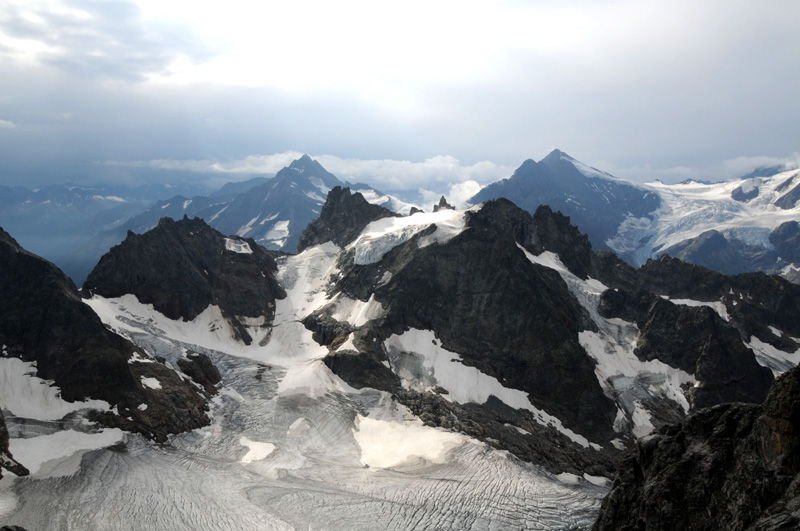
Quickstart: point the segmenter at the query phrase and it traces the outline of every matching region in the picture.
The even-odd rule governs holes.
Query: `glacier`
[[[45,424],[33,422],[36,413],[20,410],[7,416],[14,454],[35,464],[28,478],[3,477],[0,481],[0,522],[41,530],[227,529],[587,529],[607,488],[598,478],[553,474],[460,433],[425,426],[386,392],[349,387],[320,361],[329,351],[315,342],[300,320],[323,306],[333,304],[344,319],[358,324],[380,316],[380,304],[331,299],[326,292],[342,250],[330,242],[279,260],[278,278],[288,297],[277,301],[274,324],[268,342],[238,343],[213,305],[191,321],[171,321],[131,295],[109,300],[96,296],[86,301],[109,327],[143,348],[149,357],[162,356],[171,367],[190,352],[205,353],[219,369],[223,382],[210,407],[210,426],[174,436],[162,446],[135,434],[98,428],[84,418],[66,422],[74,412]],[[50,385],[29,386],[40,402],[57,400]],[[12,367],[13,375],[26,368]]]

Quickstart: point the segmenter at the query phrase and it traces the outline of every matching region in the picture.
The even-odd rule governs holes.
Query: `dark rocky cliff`
[[[339,261],[339,273],[328,293],[366,302],[373,297],[383,308],[382,317],[359,327],[335,319],[333,308],[323,308],[303,320],[316,339],[333,350],[324,362],[353,387],[373,387],[389,391],[427,423],[462,431],[554,470],[606,475],[613,473],[621,455],[609,441],[633,436],[616,431],[614,396],[599,384],[594,362],[579,341],[581,331],[598,332],[597,324],[558,272],[533,262],[525,256],[551,252],[579,279],[598,279],[610,288],[601,295],[598,309],[601,316],[633,322],[638,329],[635,354],[643,361],[655,359],[695,377],[700,383],[682,390],[693,410],[733,401],[762,402],[773,379],[771,371],[758,363],[755,354],[745,343],[753,332],[792,353],[798,347],[789,336],[776,337],[770,325],[793,334],[797,325],[778,315],[800,299],[790,283],[761,274],[729,277],[665,257],[637,271],[607,251],[594,252],[588,238],[559,213],[542,206],[532,215],[501,198],[466,213],[466,229],[442,245],[419,245],[438,229],[433,225],[391,249],[377,263],[355,264],[353,250],[345,251]],[[496,379],[506,387],[526,392],[532,405],[557,417],[569,429],[604,447],[602,451],[582,447],[554,430],[543,429],[525,410],[515,409],[495,399],[482,404],[456,404],[440,393],[406,388],[389,364],[392,354],[383,346],[387,338],[412,329],[431,330],[442,347],[459,355],[460,362]],[[336,243],[345,248],[371,220],[389,213],[358,215],[359,199],[345,190],[335,190],[318,222],[326,231],[314,231],[308,245],[321,243],[336,234]],[[647,405],[656,428],[686,415],[680,406],[656,396]],[[728,307],[729,321],[708,307],[672,303],[664,296],[714,302]],[[352,332],[357,352],[336,350]]]
[[[83,303],[73,283],[54,265],[22,249],[10,235],[0,229],[0,340],[9,356],[36,363],[38,377],[52,381],[60,388],[62,399],[71,402],[90,398],[103,400],[116,407],[119,415],[105,411],[98,416],[105,424],[143,433],[158,440],[165,440],[168,434],[194,429],[208,423],[206,400],[191,384],[181,379],[176,372],[158,362],[142,362],[131,359],[134,354],[147,358],[146,354],[125,339],[107,330],[95,313]],[[154,378],[160,382],[161,389],[154,389],[143,385],[142,379]],[[142,404],[148,404],[145,410],[138,408]]]
[[[14,459],[9,449],[9,435],[2,412],[0,412],[0,478],[2,478],[2,470],[4,469],[18,476],[25,476],[29,474],[29,471],[21,464]]]
[[[360,193],[351,193],[350,189],[336,186],[329,193],[318,218],[312,221],[302,232],[297,248],[298,253],[311,246],[330,241],[342,246],[354,240],[368,223],[379,219],[397,215],[383,207],[368,203]]]
[[[250,344],[252,339],[239,317],[264,317],[264,327],[270,327],[274,316],[276,298],[283,298],[285,294],[275,279],[276,265],[271,253],[249,239],[226,238],[199,218],[176,221],[164,217],[155,228],[142,235],[129,233],[127,239],[104,255],[87,279],[83,289],[85,293],[111,297],[133,294],[143,303],[152,304],[157,311],[172,319],[192,320],[210,305],[217,305],[243,343]]]
[[[635,450],[624,460],[610,493],[604,501],[594,531],[642,531],[667,529],[682,530],[787,530],[800,528],[800,368],[795,368],[777,379],[763,405],[745,404],[727,404],[693,413],[680,424],[662,428],[658,433],[639,442]]]

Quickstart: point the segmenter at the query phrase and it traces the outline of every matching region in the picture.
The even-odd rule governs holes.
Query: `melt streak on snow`
[[[172,321],[130,296],[113,299],[95,297],[87,302],[108,326],[132,340],[151,356],[162,356],[171,368],[190,351],[206,354],[219,369],[224,382],[210,405],[211,426],[173,437],[168,445],[156,445],[135,434],[121,434],[109,429],[97,435],[108,438],[103,444],[83,445],[81,452],[40,464],[30,478],[5,477],[0,481],[3,521],[41,530],[99,529],[245,530],[370,529],[578,529],[590,527],[604,490],[582,479],[573,485],[463,435],[427,427],[384,392],[352,389],[328,370],[322,359],[329,351],[315,342],[300,320],[325,305],[335,303],[339,317],[352,323],[366,322],[381,306],[373,302],[331,301],[326,292],[342,250],[330,243],[279,260],[279,279],[288,297],[277,302],[274,328],[265,345],[237,343],[217,307],[209,307],[192,322]],[[27,426],[16,426],[12,451],[25,441]],[[68,475],[50,476],[56,470],[69,471]]]

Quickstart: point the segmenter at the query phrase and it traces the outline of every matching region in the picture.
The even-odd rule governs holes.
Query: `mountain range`
[[[780,274],[797,281],[799,268],[798,255],[800,236],[800,169],[765,168],[739,179],[718,183],[686,182],[670,185],[657,182],[641,184],[624,181],[582,163],[556,149],[539,162],[528,160],[509,178],[486,186],[470,200],[474,204],[493,198],[506,197],[530,212],[544,204],[565,214],[588,235],[595,249],[609,249],[637,268],[650,259],[666,254],[728,274],[758,271]]]
[[[488,200],[462,211],[441,200],[434,212],[398,213],[367,201],[362,194],[338,185],[331,188],[315,219],[300,233],[296,255],[264,250],[255,238],[221,233],[199,218],[163,219],[142,235],[132,231],[97,263],[80,292],[55,266],[25,251],[6,233],[0,240],[3,262],[0,302],[2,404],[10,442],[0,450],[9,471],[27,466],[32,476],[0,491],[14,501],[0,519],[32,529],[59,529],[77,517],[86,528],[397,528],[589,528],[616,473],[629,477],[630,451],[642,453],[648,438],[677,435],[676,422],[717,422],[709,413],[732,402],[776,404],[768,393],[775,377],[798,365],[800,338],[800,286],[759,272],[729,276],[664,255],[635,268],[606,249],[594,250],[590,238],[564,215],[545,205],[529,212],[506,199]],[[797,393],[780,391],[782,406],[764,406],[772,419],[799,399]]]
[[[469,200],[473,204],[504,196],[533,214],[541,204],[567,215],[588,236],[595,249],[609,249],[636,268],[650,259],[666,254],[728,274],[757,271],[779,274],[795,282],[800,280],[800,195],[798,171],[780,167],[759,169],[737,180],[714,184],[691,181],[673,185],[627,182],[578,161],[557,149],[540,161],[526,160],[511,177],[488,185]],[[142,233],[156,226],[161,217],[198,217],[224,233],[249,237],[269,249],[294,252],[302,230],[318,216],[327,191],[336,186],[347,186],[362,193],[369,201],[405,215],[414,205],[377,191],[365,184],[353,185],[342,181],[305,155],[273,177],[258,177],[242,182],[228,183],[217,191],[204,195],[167,195],[169,188],[102,189],[67,186],[31,191],[20,187],[3,189],[0,204],[0,223],[27,247],[57,263],[80,286],[100,256],[124,239],[128,231]]]

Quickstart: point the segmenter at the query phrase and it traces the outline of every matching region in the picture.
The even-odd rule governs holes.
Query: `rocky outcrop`
[[[540,215],[542,222],[504,200],[488,201],[480,211],[467,213],[466,229],[445,244],[421,246],[419,242],[437,230],[432,225],[391,250],[379,262],[358,266],[346,252],[340,262],[341,272],[330,293],[367,302],[372,296],[382,307],[384,315],[357,329],[331,318],[332,310],[320,310],[303,321],[317,340],[335,350],[351,332],[359,352],[335,351],[324,362],[340,377],[355,388],[372,387],[388,391],[429,424],[462,431],[502,448],[511,449],[518,457],[542,464],[554,471],[608,475],[614,470],[619,451],[607,442],[618,436],[612,429],[617,409],[597,381],[594,363],[578,342],[578,332],[595,326],[556,271],[531,262],[520,246],[541,252],[544,248],[565,249],[579,241],[589,243],[574,230],[566,235],[551,234],[551,225],[569,227],[568,220],[547,210]],[[410,329],[432,330],[443,348],[458,354],[462,363],[496,379],[504,386],[526,392],[532,405],[558,417],[566,427],[592,441],[605,442],[603,451],[578,445],[553,427],[542,426],[531,412],[512,408],[495,399],[482,404],[455,404],[442,398],[441,394],[403,389],[399,377],[389,369],[384,342],[394,334],[402,334]],[[365,221],[352,221],[351,227],[365,227]]]
[[[206,354],[189,351],[185,358],[178,358],[177,364],[182,371],[200,385],[210,394],[216,394],[216,386],[222,379],[218,369],[213,364]]]
[[[607,290],[601,295],[600,314],[610,318],[619,317],[636,323],[641,333],[634,353],[643,361],[658,360],[696,376],[699,383],[687,392],[691,406],[696,409],[727,402],[763,402],[773,378],[770,370],[758,364],[752,352],[743,344],[740,332],[721,318],[714,310],[706,306],[697,307],[674,304],[658,296],[642,291],[632,295],[622,290]]]
[[[764,404],[727,404],[693,413],[680,424],[663,428],[656,434],[637,443],[637,447],[623,462],[610,493],[603,502],[594,530],[639,531],[668,529],[683,530],[786,530],[800,528],[800,389],[800,369],[793,369],[776,380]]]
[[[9,435],[2,412],[0,412],[0,478],[2,478],[2,470],[4,469],[18,476],[26,476],[30,473],[25,467],[14,459],[9,449]]]
[[[157,440],[165,440],[168,434],[194,429],[208,423],[205,398],[189,383],[182,380],[173,370],[154,360],[125,339],[107,330],[98,317],[81,299],[73,283],[54,265],[24,250],[4,231],[0,230],[0,342],[8,355],[36,363],[37,377],[53,381],[60,389],[62,399],[71,402],[92,398],[103,400],[116,407],[119,414],[101,411],[97,418],[106,424],[142,433]]]
[[[254,341],[242,318],[262,319],[261,327],[268,331],[274,317],[275,300],[286,295],[275,280],[276,264],[270,252],[259,246],[252,240],[234,237],[226,238],[199,218],[176,221],[164,217],[155,228],[141,236],[130,232],[124,242],[111,249],[100,261],[88,277],[83,289],[88,295],[95,294],[110,298],[133,293],[141,303],[152,304],[157,311],[172,319],[192,320],[211,305],[216,305],[231,325],[237,338],[247,345]]]
[[[796,221],[789,221],[782,224],[778,227],[770,234],[769,239],[775,248],[779,256],[786,261],[792,263],[800,263],[800,224]]]
[[[772,326],[795,338],[800,337],[800,287],[780,277],[757,273],[749,273],[727,276],[700,266],[690,264],[668,256],[663,256],[656,260],[649,260],[638,272],[638,284],[654,294],[667,296],[674,299],[692,299],[700,301],[719,301],[723,303],[733,325],[740,329],[745,338],[755,335],[764,341],[792,351],[798,346],[786,336],[782,340],[767,329]]]
[[[778,259],[778,255],[775,251],[759,246],[748,245],[736,239],[729,239],[717,230],[709,230],[692,239],[683,241],[666,249],[664,253],[690,263],[699,264],[724,274],[730,275],[753,271],[765,271],[773,268]]]
[[[351,193],[350,189],[337,186],[330,191],[318,218],[310,223],[301,234],[297,248],[298,253],[311,246],[330,241],[343,246],[355,239],[367,224],[375,220],[397,215],[392,212],[378,205],[368,203],[360,193]]]
[[[796,185],[793,189],[779,198],[774,204],[779,207],[783,209],[789,209],[794,208],[798,201],[800,201],[800,185]]]
[[[437,205],[434,205],[433,210],[433,212],[437,212],[441,210],[453,210],[456,208],[455,207],[449,204],[444,196],[441,196],[440,200]]]

